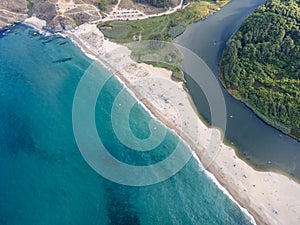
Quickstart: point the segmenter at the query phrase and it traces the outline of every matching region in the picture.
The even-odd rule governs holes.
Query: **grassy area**
[[[126,43],[135,41],[139,39],[139,36],[141,36],[142,40],[146,40],[157,39],[165,40],[165,34],[167,33],[170,21],[169,22],[169,17],[165,16],[160,17],[150,18],[145,20],[133,21],[114,21],[102,23],[98,24],[98,28],[102,31],[104,35],[112,41],[119,43]],[[125,34],[118,37],[119,33]],[[127,33],[124,32],[125,29],[127,29]]]
[[[197,2],[191,2],[185,9],[181,10],[178,11],[168,16],[171,18],[175,25],[180,24],[187,25],[200,20],[204,18],[211,13],[217,11],[219,7],[223,4],[229,1],[224,1],[217,3],[216,3],[212,1],[201,1]]]
[[[31,17],[33,13],[33,10],[32,12],[34,4],[34,3],[30,1],[32,0],[27,0],[27,6],[28,12],[27,13],[29,17]]]
[[[132,52],[131,56],[135,61],[140,62],[151,62],[155,61],[162,62],[172,65],[179,65],[182,60],[182,56],[179,50],[171,43],[158,40],[147,40],[149,41],[133,42],[125,44],[128,48],[132,50]]]
[[[111,21],[98,24],[98,28],[102,31],[104,35],[112,41],[120,43],[126,43],[138,40],[139,36],[143,40],[159,39],[160,40],[169,41],[173,39],[184,32],[185,26],[189,24],[200,20],[204,18],[209,14],[217,10],[228,1],[221,1],[217,3],[210,1],[191,2],[185,9],[179,10],[175,13],[159,17],[155,17],[147,19],[134,21]]]
[[[125,44],[128,48],[132,50],[131,58],[137,62],[142,62],[153,65],[153,66],[158,67],[165,68],[173,72],[171,78],[176,81],[181,82],[185,82],[183,73],[180,68],[180,64],[182,60],[182,55],[180,52],[172,43],[159,40],[149,40],[147,41],[133,42]]]
[[[172,14],[142,20],[130,21],[116,21],[102,22],[98,24],[98,27],[107,39],[108,37],[111,41],[123,44],[130,43],[126,45],[132,50],[132,57],[135,61],[148,63],[160,67],[169,69],[173,72],[172,79],[179,81],[184,81],[184,77],[182,72],[179,67],[182,57],[179,51],[171,44],[161,44],[165,41],[169,42],[184,32],[187,25],[194,22],[201,20],[211,13],[216,11],[229,0],[216,2],[206,0],[208,1],[198,1],[189,3],[187,7]],[[152,40],[148,42],[144,42],[143,46],[134,43],[139,43],[143,40]]]
[[[164,68],[169,70],[172,71],[172,75],[171,76],[172,80],[179,82],[183,82],[184,83],[186,82],[184,78],[184,75],[182,71],[179,67],[165,63],[161,62],[154,62],[148,61],[147,63],[152,65],[156,67]]]

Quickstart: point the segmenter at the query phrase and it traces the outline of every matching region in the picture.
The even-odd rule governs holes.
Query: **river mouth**
[[[227,125],[225,133],[225,142],[230,145],[238,149],[237,154],[258,169],[265,170],[273,170],[293,177],[300,180],[300,168],[296,166],[300,161],[300,142],[282,133],[275,128],[271,127],[255,115],[252,110],[247,107],[241,102],[235,99],[221,86],[224,95],[227,111]],[[173,41],[174,42],[192,50],[207,63],[217,78],[219,77],[218,72],[218,65],[227,42],[248,16],[260,5],[265,2],[262,0],[247,0],[243,1],[233,0],[217,12],[202,21],[189,25],[184,33]],[[200,89],[191,78],[190,76],[186,74],[187,87],[191,95],[196,107],[202,118],[206,123],[210,124],[210,112],[206,98]]]
[[[13,26],[5,35],[0,32],[0,46],[2,50],[0,56],[3,60],[0,66],[0,125],[0,178],[1,201],[0,206],[0,224],[151,224],[168,224],[172,221],[184,224],[222,224],[225,217],[229,224],[251,224],[243,211],[214,182],[205,171],[199,171],[199,163],[195,158],[191,158],[181,171],[165,181],[147,186],[128,186],[113,182],[97,173],[89,166],[82,156],[74,135],[72,113],[75,93],[83,76],[92,76],[94,70],[96,75],[100,79],[112,76],[105,68],[92,62],[71,40],[58,36],[43,36],[35,30],[22,25]],[[136,165],[147,165],[161,160],[171,153],[160,149],[172,149],[180,142],[179,137],[169,131],[164,142],[152,151],[142,154],[132,151],[115,138],[111,120],[111,113],[116,97],[124,87],[116,78],[107,79],[96,100],[95,115],[90,117],[95,123],[96,131],[103,142],[114,156],[122,161]],[[128,120],[133,132],[139,132],[140,137],[147,137],[149,116],[138,104],[134,109]],[[88,88],[81,93],[89,95],[80,97],[88,103],[94,89]],[[129,91],[127,95],[122,95],[115,106],[119,107],[119,103],[128,103]],[[87,120],[81,119],[84,133],[91,134],[90,129],[86,130]],[[124,114],[119,113],[115,121],[119,125]],[[88,84],[99,84],[97,79],[88,80]],[[113,165],[108,161],[108,171],[114,171]],[[94,143],[89,135],[86,143]],[[98,140],[98,135],[94,135],[94,140]],[[141,177],[150,178],[144,173]]]

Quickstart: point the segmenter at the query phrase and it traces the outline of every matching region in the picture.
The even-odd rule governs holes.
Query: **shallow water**
[[[0,136],[0,225],[67,224],[208,224],[249,224],[243,213],[212,181],[200,168],[196,160],[192,158],[179,173],[163,182],[149,186],[135,187],[121,185],[107,180],[93,170],[82,157],[73,134],[72,119],[72,104],[76,88],[80,80],[92,63],[70,40],[57,36],[46,37],[38,34],[34,29],[19,25],[14,27],[6,34],[0,33]],[[169,131],[162,144],[149,153],[138,154],[122,145],[116,138],[111,125],[110,113],[113,101],[123,87],[115,78],[110,78],[105,84],[97,99],[95,118],[99,137],[113,156],[129,164],[144,165],[155,163],[166,157],[179,142],[179,138]],[[131,131],[141,138],[149,136],[148,124],[150,117],[141,106],[135,105],[131,112],[130,121]],[[100,66],[98,76],[105,76],[109,73]],[[129,97],[120,100],[126,103]],[[165,129],[161,125],[158,129]],[[96,90],[90,89],[91,93]]]

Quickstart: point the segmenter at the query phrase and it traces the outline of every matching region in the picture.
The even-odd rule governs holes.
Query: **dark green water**
[[[109,181],[94,171],[83,158],[77,146],[72,127],[72,105],[76,88],[80,80],[92,63],[70,40],[57,36],[44,37],[32,29],[19,25],[10,30],[0,33],[0,153],[0,225],[58,225],[125,224],[131,225],[140,224],[205,224],[209,225],[230,224],[250,224],[238,206],[227,197],[199,166],[195,159],[191,158],[181,171],[163,182],[154,185],[137,187],[126,186]],[[103,143],[113,156],[129,164],[138,165],[146,165],[158,162],[170,154],[173,148],[181,142],[177,136],[168,131],[163,143],[149,153],[138,154],[124,146],[117,140],[111,125],[111,109],[115,98],[123,87],[116,79],[110,78],[105,84],[97,99],[95,118],[99,135]],[[143,139],[149,135],[148,123],[151,116],[141,107],[135,104],[130,115],[130,124],[133,133]],[[110,75],[104,68],[99,67],[97,76],[103,77]],[[120,100],[125,104],[133,97],[128,96]],[[107,161],[107,170],[116,170],[112,165]],[[81,121],[83,130],[86,122],[84,116]],[[188,154],[186,146],[182,145],[183,153]],[[119,114],[118,120],[126,115]],[[89,89],[91,94],[97,90]],[[88,96],[84,101],[89,101]],[[165,129],[161,126],[157,129]]]
[[[297,141],[285,135],[279,131],[265,123],[260,119],[248,108],[242,103],[236,100],[232,97],[222,88],[227,110],[227,125],[225,133],[225,137],[228,142],[237,147],[238,153],[248,160],[254,165],[263,169],[275,169],[300,179],[300,142]],[[224,7],[218,12],[204,20],[189,26],[183,35],[178,37],[175,42],[192,50],[205,61],[218,78],[218,64],[220,60],[222,52],[229,38],[239,27],[245,18],[256,8],[265,1],[263,0],[232,0],[229,4]],[[197,109],[206,121],[210,122],[210,111],[205,96],[201,90],[191,77],[187,75],[186,77],[188,89],[189,89]]]

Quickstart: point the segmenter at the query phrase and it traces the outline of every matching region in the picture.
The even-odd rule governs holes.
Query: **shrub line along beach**
[[[185,92],[182,84],[171,80],[171,72],[165,69],[160,68],[156,68],[150,65],[134,62],[130,57],[130,51],[127,47],[113,43],[105,39],[102,33],[97,29],[96,25],[90,24],[82,24],[77,30],[64,32],[71,39],[91,58],[99,61],[119,78],[152,113],[156,117],[185,140],[196,154],[199,158],[203,166],[214,175],[217,179],[242,207],[244,207],[254,216],[255,220],[258,224],[299,224],[300,220],[300,203],[296,196],[300,196],[300,185],[291,179],[283,175],[273,172],[266,172],[256,171],[237,156],[233,148],[227,146],[220,142],[219,145],[219,150],[208,148],[212,135],[217,135],[221,142],[221,132],[214,128],[208,128],[199,118],[191,103],[189,95]],[[43,24],[39,19],[32,17],[25,21],[25,24],[41,29]]]

